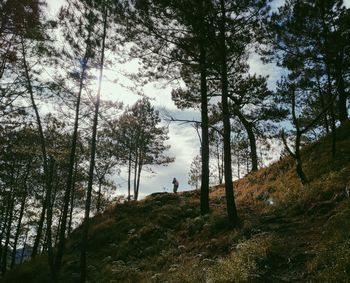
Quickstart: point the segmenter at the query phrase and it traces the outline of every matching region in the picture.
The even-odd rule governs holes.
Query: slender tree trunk
[[[53,157],[50,157],[49,162],[49,177],[48,175],[49,181],[48,179],[47,202],[48,206],[47,211],[47,222],[46,220],[47,226],[47,234],[46,232],[47,240],[47,247],[49,264],[52,276],[52,280],[57,283],[57,276],[54,264],[54,256],[52,244],[52,229],[53,207],[53,202],[51,206],[52,198],[52,188],[54,171],[55,165],[55,161]]]
[[[137,193],[136,189],[137,185],[137,175],[138,161],[139,163],[138,158],[138,149],[137,149],[135,154],[134,171],[134,185],[133,183],[134,187],[134,200],[137,200]]]
[[[90,163],[88,183],[85,211],[81,244],[80,269],[81,274],[80,281],[81,283],[85,283],[87,275],[86,260],[86,255],[87,245],[89,226],[89,220],[91,205],[91,201],[94,172],[95,165],[96,145],[97,135],[98,117],[99,111],[102,82],[104,63],[105,48],[105,44],[107,28],[107,10],[106,5],[107,4],[103,3],[103,31],[102,42],[101,57],[100,66],[99,83],[95,106],[94,118],[93,125],[93,131],[91,141],[91,146]]]
[[[57,249],[57,253],[55,265],[56,271],[59,275],[60,270],[65,247],[65,239],[66,233],[67,219],[69,207],[70,198],[73,185],[73,179],[76,151],[78,135],[79,120],[80,108],[81,97],[84,84],[84,80],[86,75],[86,71],[88,60],[90,56],[91,50],[91,44],[92,24],[91,22],[88,28],[88,34],[86,42],[86,49],[85,54],[83,60],[78,92],[75,111],[75,119],[72,139],[71,144],[69,161],[67,182],[65,191],[64,196],[62,219],[60,230],[59,241]],[[88,16],[91,18],[91,15]]]
[[[331,72],[331,58],[329,52],[331,49],[331,45],[329,41],[329,33],[328,29],[326,25],[325,8],[323,4],[321,7],[322,26],[322,30],[324,38],[325,52],[324,56],[325,58],[325,63],[327,79],[327,92],[329,100],[332,100],[332,93]],[[330,107],[331,124],[332,136],[332,157],[335,158],[336,154],[336,133],[335,116],[333,106],[332,104]]]
[[[200,31],[201,42],[200,43],[200,82],[201,104],[201,131],[202,135],[201,154],[202,163],[201,172],[201,182],[200,205],[201,215],[208,214],[210,209],[209,204],[209,153],[210,155],[209,146],[209,130],[208,107],[207,82],[207,65],[206,58],[207,56],[205,48],[207,43],[206,44],[204,25],[205,27],[205,5],[206,1],[202,1],[200,5],[200,16],[199,14],[202,29]]]
[[[1,213],[0,217],[1,220],[0,225],[1,223],[0,234],[0,265],[1,267],[2,255],[2,250],[3,236],[5,228],[5,224],[7,220],[7,210],[3,205],[1,208]]]
[[[131,155],[132,151],[131,150],[131,146],[129,150],[128,168],[128,201],[130,201],[131,197],[131,176],[132,164]]]
[[[101,178],[99,178],[98,183],[98,193],[97,206],[96,211],[97,209],[97,214],[100,213],[101,209],[101,191],[103,179],[103,177]]]
[[[250,155],[252,167],[250,170],[254,172],[258,170],[258,159],[256,141],[255,135],[253,129],[252,123],[247,120],[244,116],[239,110],[235,109],[234,112],[242,123],[247,133],[249,141],[250,151]],[[247,172],[249,173],[249,168],[247,168]]]
[[[330,107],[331,124],[332,136],[332,145],[331,149],[332,157],[335,158],[336,154],[336,122],[333,104]],[[331,76],[331,72],[330,67],[328,62],[326,63],[327,79],[327,91],[330,102],[332,99],[332,93]]]
[[[8,220],[10,212],[9,206],[10,204],[10,198],[11,194],[9,193],[7,204],[7,205],[3,211],[2,216],[6,216],[3,218],[2,219],[2,224],[0,236],[0,268],[1,270],[2,262],[2,258],[4,250],[3,244],[2,244],[4,241],[3,237],[4,237],[8,223]]]
[[[301,157],[300,151],[301,133],[299,128],[297,128],[297,131],[295,145],[295,150],[296,168],[297,174],[299,177],[303,185],[306,185],[308,182],[308,180],[303,170],[302,162]]]
[[[49,181],[47,159],[46,146],[46,142],[40,116],[35,100],[28,67],[26,58],[26,54],[23,37],[21,35],[21,45],[22,49],[23,63],[27,85],[27,89],[29,93],[33,109],[34,110],[40,138],[40,142],[43,164],[44,174],[45,178],[46,192],[43,193],[44,199],[40,219],[38,225],[37,233],[33,247],[32,257],[36,256],[38,251],[39,245],[41,239],[42,231],[45,219],[46,210],[49,204],[48,201],[48,191],[50,186]]]
[[[62,212],[60,212],[57,226],[55,237],[55,241],[54,246],[57,246],[59,240],[59,236],[60,230],[62,219]]]
[[[24,182],[24,190],[20,206],[20,211],[14,239],[13,246],[13,252],[11,262],[11,270],[14,266],[16,257],[16,253],[17,245],[20,233],[20,230],[22,225],[22,221],[24,213],[25,203],[26,205],[27,194],[27,190],[26,185],[27,179],[29,172],[29,168],[27,168],[26,177],[25,175]]]
[[[74,204],[76,188],[77,169],[78,167],[78,161],[77,159],[75,160],[74,173],[72,183],[72,189],[70,199],[70,207],[69,216],[68,231],[68,235],[70,235],[72,231],[73,212],[74,208]],[[62,218],[62,213],[60,216],[60,223]],[[60,225],[58,227],[58,232],[59,230]]]
[[[339,99],[338,104],[338,108],[339,120],[341,124],[343,124],[348,120],[347,105],[347,97],[348,95],[345,89],[345,87],[343,75],[343,61],[344,55],[342,51],[341,54],[338,54],[335,66],[337,89]]]
[[[141,156],[140,156],[138,165],[137,180],[136,195],[136,199],[138,198],[139,192],[140,178],[143,164],[143,160]]]
[[[13,191],[11,195],[9,198],[9,205],[8,207],[9,211],[9,215],[7,221],[6,230],[5,241],[3,250],[1,270],[2,274],[5,274],[7,270],[7,263],[9,246],[10,240],[12,223],[13,219],[13,214],[15,198],[15,194]],[[10,182],[13,183],[13,182],[14,181]]]
[[[23,262],[24,256],[25,251],[27,247],[27,243],[28,235],[30,229],[29,228],[29,223],[26,231],[26,232],[24,241],[21,255],[20,260],[20,264],[24,263]]]
[[[226,37],[225,33],[226,29],[226,17],[225,2],[224,0],[220,0],[221,15],[220,28],[221,64],[221,79],[222,101],[222,111],[224,134],[223,133],[224,145],[224,155],[225,187],[226,199],[227,211],[230,222],[234,225],[238,223],[238,217],[235,202],[234,196],[232,176],[231,157],[231,139],[230,135],[231,131],[229,110],[228,101],[228,83],[227,72]]]

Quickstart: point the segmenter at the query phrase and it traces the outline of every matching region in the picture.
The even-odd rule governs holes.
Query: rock
[[[118,261],[113,261],[112,264],[115,265],[121,266],[125,266],[125,262],[122,260],[116,260]]]
[[[186,248],[184,245],[180,245],[179,247],[178,245],[178,249],[183,251],[187,249]]]
[[[102,261],[103,263],[107,263],[112,261],[112,257],[110,256],[105,257]]]
[[[161,275],[162,274],[157,273],[155,274],[151,277],[152,280],[157,281]]]
[[[89,272],[90,270],[92,272],[97,270],[97,268],[95,266],[91,265],[90,264],[87,268]]]
[[[176,271],[178,269],[179,265],[177,264],[172,264],[169,269],[170,272]]]

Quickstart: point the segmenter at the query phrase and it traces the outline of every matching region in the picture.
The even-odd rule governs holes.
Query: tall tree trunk
[[[9,213],[7,221],[5,237],[5,241],[4,245],[3,250],[1,265],[1,270],[2,274],[5,274],[7,270],[7,263],[9,246],[10,240],[12,223],[13,219],[13,214],[15,198],[15,193],[13,190],[12,193],[9,197],[9,203],[8,207]],[[13,179],[11,182],[11,188],[13,184]],[[12,179],[14,178],[12,175]]]
[[[250,151],[250,155],[252,167],[250,170],[254,172],[258,170],[258,159],[256,141],[255,135],[253,130],[253,126],[252,123],[247,120],[244,116],[238,109],[234,109],[234,113],[239,119],[242,123],[247,133],[249,141]],[[247,168],[247,172],[249,173],[249,168]]]
[[[101,191],[103,179],[103,177],[101,177],[100,179],[99,177],[98,184],[98,195],[97,204],[96,211],[97,209],[97,214],[99,214],[101,210]]]
[[[0,230],[0,265],[1,267],[2,255],[2,249],[3,237],[5,228],[5,224],[7,220],[8,215],[7,214],[7,210],[3,205],[0,210],[1,212],[0,218],[1,220],[0,225],[1,223]]]
[[[231,157],[231,137],[230,135],[231,131],[229,110],[228,101],[228,89],[227,66],[227,62],[226,31],[226,17],[225,2],[224,0],[220,0],[221,16],[220,27],[221,65],[221,79],[222,101],[222,108],[223,128],[224,132],[223,136],[224,144],[224,155],[225,187],[226,199],[227,211],[230,222],[234,225],[237,224],[238,220],[237,210],[236,208],[234,196],[232,176]]]
[[[300,151],[301,133],[299,128],[297,128],[297,131],[295,145],[295,152],[296,168],[297,174],[299,177],[303,185],[306,185],[308,182],[308,180],[303,170],[302,162],[301,157]]]
[[[27,64],[26,53],[23,36],[21,36],[22,57],[26,80],[28,93],[29,92],[33,110],[34,110],[40,139],[40,144],[43,163],[46,190],[43,194],[44,198],[43,204],[37,231],[36,236],[33,247],[32,257],[36,256],[38,251],[39,245],[41,239],[42,231],[45,219],[45,215],[48,204],[48,191],[50,186],[48,173],[48,169],[46,147],[46,142],[39,112],[35,101],[33,89],[29,72],[29,69]]]
[[[336,122],[333,104],[333,102],[331,106],[330,104],[330,112],[331,122],[332,140],[332,144],[331,149],[332,157],[335,158],[336,154]],[[332,101],[332,93],[331,76],[331,72],[330,67],[328,63],[326,63],[327,79],[327,90],[329,101]]]
[[[348,95],[345,89],[345,87],[343,75],[343,65],[344,55],[342,51],[341,53],[337,55],[335,67],[335,75],[339,100],[338,101],[338,110],[339,120],[341,124],[343,124],[348,120],[347,105],[347,97]]]
[[[201,131],[202,135],[201,154],[202,163],[201,172],[201,181],[200,204],[201,215],[208,214],[210,209],[209,204],[209,153],[210,155],[209,146],[209,130],[208,107],[207,82],[207,67],[206,58],[207,56],[205,48],[206,44],[205,32],[204,28],[205,24],[205,5],[206,1],[201,1],[200,11],[199,15],[201,23],[200,37],[200,83],[201,105]]]
[[[59,236],[60,230],[62,219],[62,212],[60,212],[58,221],[57,226],[55,237],[55,241],[54,246],[57,246],[59,240]]]
[[[11,269],[14,267],[16,256],[17,245],[21,229],[23,216],[24,214],[24,210],[28,194],[27,189],[27,181],[29,173],[32,160],[30,160],[27,165],[25,175],[23,181],[23,194],[20,206],[20,211],[17,224],[14,240],[13,245],[13,250],[11,262]]]
[[[138,161],[139,163],[138,159],[139,155],[138,157],[138,148],[135,153],[134,171],[134,181],[133,179],[134,183],[134,200],[137,200],[138,196],[137,195],[137,175]]]
[[[27,241],[30,228],[29,227],[29,223],[28,226],[26,230],[25,238],[24,238],[22,251],[20,259],[20,264],[24,263],[23,262],[24,256],[27,246]]]
[[[73,133],[70,150],[70,154],[69,161],[67,182],[65,192],[64,192],[62,220],[60,230],[59,241],[57,249],[57,253],[56,257],[55,266],[57,274],[60,272],[61,265],[65,247],[65,240],[67,224],[67,219],[69,207],[70,198],[73,185],[73,179],[76,151],[78,135],[79,120],[80,108],[81,97],[84,84],[84,80],[86,75],[87,64],[90,57],[91,49],[91,45],[92,23],[89,24],[88,30],[88,34],[86,42],[86,48],[84,56],[82,62],[82,68],[80,76],[79,89],[77,97],[75,112],[75,119]],[[91,14],[87,17],[91,18]]]
[[[91,205],[92,187],[93,185],[95,162],[96,149],[97,131],[99,110],[103,71],[104,66],[105,44],[107,28],[107,11],[106,4],[107,3],[103,2],[103,28],[102,43],[101,56],[100,67],[99,82],[96,100],[95,104],[95,108],[93,124],[93,130],[91,142],[90,166],[89,171],[88,186],[86,199],[85,214],[84,218],[82,236],[81,245],[80,266],[80,270],[81,274],[80,281],[81,283],[85,283],[87,275],[86,258],[87,242],[88,238],[89,224],[89,220]]]
[[[2,218],[4,216],[2,219],[2,224],[0,236],[0,269],[1,271],[2,262],[2,258],[4,250],[3,244],[2,244],[4,241],[3,237],[6,235],[6,231],[8,223],[8,220],[10,212],[9,206],[10,204],[10,200],[11,194],[9,193],[7,204],[4,209],[2,214]]]
[[[48,206],[47,211],[47,217],[46,215],[47,221],[46,220],[47,226],[47,234],[46,232],[47,239],[47,247],[49,264],[51,272],[53,282],[57,282],[57,276],[54,264],[54,256],[52,244],[52,229],[53,207],[53,202],[51,206],[52,198],[52,190],[53,178],[55,166],[55,162],[54,158],[50,156],[49,161],[49,171],[47,193],[47,202]]]
[[[141,157],[140,155],[138,166],[137,178],[136,191],[136,199],[138,198],[139,192],[140,179],[143,163],[142,155]]]
[[[131,148],[131,146],[129,150],[128,168],[128,201],[130,201],[131,197],[131,177],[132,163],[131,156],[132,158],[131,153],[132,153]]]
[[[70,199],[70,209],[69,214],[68,231],[68,235],[70,235],[72,231],[72,227],[73,215],[74,206],[76,187],[77,170],[78,166],[78,161],[77,159],[75,160],[74,173],[72,183],[72,189]],[[60,216],[60,224],[62,217],[62,213]],[[59,231],[59,229],[60,225],[59,225],[57,230]]]
[[[332,92],[331,71],[331,57],[329,53],[331,49],[331,44],[329,38],[329,31],[326,24],[325,7],[323,2],[321,2],[321,7],[322,27],[322,31],[324,38],[324,45],[325,55],[324,53],[326,71],[327,79],[327,90],[328,98],[331,102],[332,100]],[[331,124],[332,136],[332,157],[335,158],[336,154],[336,133],[335,116],[333,106],[332,104],[330,107]]]

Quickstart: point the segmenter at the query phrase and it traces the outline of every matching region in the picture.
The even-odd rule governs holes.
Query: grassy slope
[[[350,191],[350,123],[338,132],[338,156],[333,161],[330,155],[330,139],[326,138],[304,149],[303,158],[306,173],[311,181],[307,187],[302,186],[295,174],[293,162],[290,158],[285,158],[274,164],[242,179],[235,184],[237,204],[242,222],[240,228],[230,229],[226,219],[225,208],[224,188],[219,186],[211,189],[211,214],[204,216],[199,215],[199,193],[195,191],[177,194],[155,194],[140,202],[132,202],[117,206],[93,218],[89,239],[88,269],[90,282],[346,282],[350,282],[350,202],[345,189],[347,185]],[[50,282],[46,260],[44,256],[26,264],[9,273],[3,282]],[[78,282],[78,269],[80,229],[77,229],[69,239],[61,281],[68,282]],[[267,203],[268,199],[273,201],[273,205]]]

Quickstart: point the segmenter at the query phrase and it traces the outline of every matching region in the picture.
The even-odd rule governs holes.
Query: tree
[[[271,17],[268,28],[269,37],[265,37],[265,41],[272,49],[264,50],[268,58],[277,60],[278,64],[286,68],[296,76],[303,75],[303,87],[306,91],[313,89],[309,94],[310,106],[313,116],[311,120],[316,117],[318,113],[323,112],[323,119],[319,119],[319,123],[329,131],[329,124],[332,130],[332,155],[335,156],[336,150],[336,119],[343,123],[348,119],[346,103],[348,96],[344,90],[348,83],[349,61],[348,52],[343,52],[349,48],[348,32],[350,11],[343,6],[343,1],[339,0],[331,1],[289,1],[275,13]],[[337,109],[334,107],[337,100]],[[326,107],[328,111],[323,111]]]
[[[323,109],[323,111],[319,112],[317,116],[310,120],[304,112],[310,110],[306,107],[310,92],[305,90],[299,76],[295,77],[292,73],[288,78],[279,83],[279,87],[277,91],[280,97],[280,103],[286,105],[289,112],[289,116],[295,129],[294,140],[294,146],[292,150],[289,146],[283,130],[281,134],[283,142],[287,151],[296,162],[296,171],[303,185],[307,185],[309,181],[303,169],[301,154],[301,148],[303,141],[303,136],[314,127],[327,110],[327,108]]]
[[[209,62],[210,45],[208,44],[213,38],[212,30],[208,24],[212,3],[209,1],[200,0],[188,1],[139,1],[135,1],[136,13],[132,15],[132,20],[135,24],[136,29],[139,36],[136,42],[140,44],[142,50],[151,51],[152,56],[142,56],[144,64],[152,70],[146,74],[158,78],[162,77],[174,80],[180,77],[179,72],[185,66],[190,67],[195,74],[199,76],[198,84],[200,91],[200,99],[202,140],[201,149],[202,161],[201,200],[200,204],[201,208],[201,213],[205,214],[209,212],[209,163],[208,112],[207,73]],[[156,74],[154,71],[154,65],[156,69]]]
[[[190,166],[190,170],[188,176],[189,174],[188,184],[195,187],[197,191],[198,187],[199,188],[201,177],[201,158],[198,154],[197,156],[195,156]]]
[[[96,145],[98,120],[99,114],[100,100],[102,81],[103,72],[104,68],[105,54],[105,45],[107,33],[107,22],[108,12],[105,1],[102,5],[103,29],[101,39],[101,51],[99,77],[98,89],[96,97],[95,107],[92,130],[91,145],[90,163],[88,179],[88,184],[86,200],[85,213],[83,223],[83,229],[81,245],[81,249],[80,268],[81,276],[80,281],[85,283],[87,270],[86,261],[86,253],[88,236],[89,222],[91,203],[92,188],[93,184],[95,165]]]
[[[80,58],[80,68],[77,80],[78,86],[75,105],[75,114],[73,131],[70,149],[67,183],[64,195],[64,199],[61,226],[60,229],[55,266],[57,273],[60,271],[63,254],[64,253],[67,218],[69,207],[70,197],[73,185],[73,180],[78,134],[81,97],[86,78],[87,78],[88,62],[94,57],[93,48],[93,34],[94,16],[91,9],[88,5],[92,2],[89,0],[88,3],[81,3],[74,1],[74,5],[63,8],[60,13],[61,24],[67,26],[67,31],[65,35],[67,39],[72,45],[75,58]],[[80,7],[80,12],[81,12],[78,19],[75,13],[69,9],[72,7]],[[73,37],[76,36],[81,36],[85,43],[83,47],[76,44],[79,39]],[[72,34],[71,29],[71,23],[77,23],[77,27],[76,34]]]
[[[164,155],[164,152],[171,147],[165,144],[165,143],[168,138],[168,131],[166,127],[158,125],[161,121],[159,116],[159,112],[155,110],[148,98],[144,98],[137,101],[135,104],[125,111],[118,121],[117,139],[119,139],[118,143],[127,150],[124,153],[124,158],[122,159],[128,160],[128,187],[130,190],[131,182],[131,175],[133,171],[133,177],[134,199],[137,200],[139,192],[141,172],[145,166],[166,165],[174,161],[174,158]],[[128,197],[130,199],[130,191]]]

